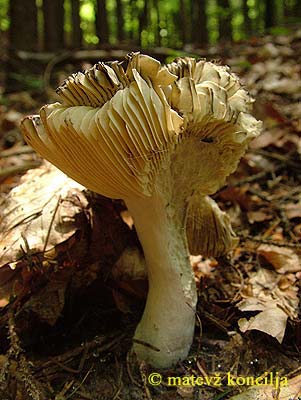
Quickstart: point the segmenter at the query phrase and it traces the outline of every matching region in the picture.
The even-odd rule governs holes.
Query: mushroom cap
[[[228,69],[203,60],[197,61],[191,58],[181,58],[166,66],[162,66],[158,61],[148,56],[133,52],[127,58],[125,68],[122,62],[99,63],[87,71],[70,76],[57,91],[60,101],[43,107],[40,111],[40,119],[35,116],[24,118],[21,127],[27,142],[43,156],[75,180],[92,190],[111,198],[126,198],[130,196],[151,196],[157,184],[156,177],[163,167],[165,173],[169,169],[174,176],[180,174],[185,163],[190,158],[191,148],[200,148],[200,152],[195,152],[195,158],[201,167],[188,188],[191,192],[202,186],[202,194],[212,194],[223,184],[226,177],[233,172],[249,141],[260,132],[260,123],[250,115],[252,99],[240,85],[237,79]]]

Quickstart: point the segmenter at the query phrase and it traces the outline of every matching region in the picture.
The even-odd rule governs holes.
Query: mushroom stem
[[[164,196],[157,195],[147,198],[126,200],[127,206],[134,220],[135,225],[145,256],[148,272],[149,290],[144,313],[135,333],[134,340],[134,350],[138,358],[147,362],[157,368],[165,368],[187,357],[193,338],[195,322],[195,313],[197,298],[195,282],[189,260],[189,252],[184,232],[185,226],[185,203],[182,208],[170,206]]]

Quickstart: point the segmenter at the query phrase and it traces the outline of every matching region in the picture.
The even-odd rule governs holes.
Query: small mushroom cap
[[[191,254],[196,255],[201,254],[205,256],[209,256],[218,257],[232,250],[238,243],[238,239],[232,229],[229,216],[219,208],[215,201],[209,197],[201,197],[194,195],[190,202],[187,210],[186,231],[189,250]]]
[[[75,180],[92,190],[112,198],[126,198],[130,196],[150,196],[158,186],[157,177],[163,168],[165,175],[187,173],[187,177],[194,174],[194,180],[183,179],[183,193],[193,192],[202,186],[202,194],[212,194],[223,184],[226,177],[233,172],[249,141],[259,133],[261,124],[249,114],[252,100],[234,75],[230,74],[227,68],[189,58],[179,59],[165,67],[149,56],[133,53],[128,56],[126,66],[119,62],[99,63],[87,71],[70,76],[57,91],[60,102],[44,106],[40,112],[40,120],[36,117],[26,117],[21,124],[26,141],[43,156]],[[191,163],[195,171],[185,168],[188,159],[196,160]],[[195,168],[196,161],[200,166]]]

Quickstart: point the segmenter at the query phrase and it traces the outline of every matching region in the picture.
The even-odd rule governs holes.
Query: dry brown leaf
[[[49,163],[45,162],[42,166],[36,169],[28,171],[22,178],[20,185],[12,190],[0,206],[0,266],[17,260],[28,247],[32,253],[50,250],[58,244],[66,240],[73,235],[77,227],[75,216],[79,213],[87,202],[80,194],[84,188]],[[68,199],[68,195],[73,191],[78,197],[78,203],[76,204]]]
[[[65,269],[56,274],[53,275],[52,278],[45,287],[44,287],[37,293],[31,296],[29,300],[25,304],[19,312],[31,312],[38,316],[39,320],[48,324],[52,326],[55,324],[62,311],[65,304],[65,291],[69,282],[69,279],[72,273],[72,269]]]
[[[284,78],[280,79],[278,75],[272,75],[274,76],[270,76],[270,79],[266,79],[263,85],[263,89],[266,91],[270,91],[279,94],[292,94],[299,93],[301,89],[301,82],[299,82],[293,79],[288,78]]]
[[[224,201],[230,201],[235,204],[239,204],[239,205],[243,211],[244,210],[248,211],[254,208],[254,207],[257,203],[256,202],[247,192],[248,188],[246,187],[229,187],[219,193],[219,197]]]
[[[282,341],[285,333],[287,318],[296,318],[298,313],[298,303],[299,305],[297,278],[294,273],[285,273],[279,274],[278,272],[261,268],[257,271],[250,274],[250,278],[246,281],[242,294],[244,299],[236,305],[242,311],[247,312],[260,311],[258,314],[248,320],[245,318],[239,320],[239,327],[242,332],[255,329],[266,333],[274,337],[280,342]]]
[[[284,207],[285,213],[287,218],[290,219],[297,218],[301,218],[301,202],[297,202],[299,203],[294,203],[288,204]]]
[[[255,211],[251,211],[247,212],[247,216],[250,223],[252,224],[256,222],[261,222],[269,220],[270,220],[274,217],[270,214],[270,210],[268,209],[262,208],[262,209]]]
[[[291,249],[283,247],[280,247],[272,245],[263,244],[258,247],[257,251],[259,255],[265,258],[275,269],[279,273],[296,272],[301,270],[301,264],[300,257]]]
[[[0,120],[1,120],[1,127],[4,131],[8,131],[18,127],[21,119],[23,116],[21,113],[13,109],[10,109],[5,112]]]
[[[250,147],[254,149],[261,149],[271,145],[274,145],[275,141],[283,137],[284,133],[281,129],[274,130],[270,129],[272,130],[267,130],[265,131],[251,142]]]
[[[113,267],[111,272],[112,276],[116,281],[121,280],[132,280],[147,279],[147,269],[145,259],[143,255],[140,250],[136,247],[127,247],[123,252]]]
[[[82,193],[83,187],[69,178],[49,163],[44,162],[41,167],[29,171],[22,178],[20,184],[12,190],[0,204],[0,291],[1,305],[5,304],[11,293],[18,271],[18,262],[26,253],[29,258],[36,253],[52,251],[56,246],[72,238],[77,230],[81,228],[81,220],[77,218],[87,204],[87,200]]]
[[[274,337],[281,343],[283,339],[285,332],[288,315],[282,310],[279,307],[275,306],[270,308],[267,308],[248,320],[245,318],[240,319],[238,322],[239,327],[242,332],[245,332],[249,330],[258,330],[266,333]]]
[[[293,378],[288,380],[287,386],[281,386],[278,391],[274,386],[254,386],[243,392],[237,395],[231,397],[229,400],[298,400],[301,395],[301,374]]]

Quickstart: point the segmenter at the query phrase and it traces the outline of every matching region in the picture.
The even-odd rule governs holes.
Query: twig
[[[82,386],[88,377],[91,372],[91,371],[93,367],[92,365],[85,375],[83,379],[77,387],[66,397],[65,396],[65,400],[66,400],[72,397]]]
[[[97,348],[99,352],[103,352],[110,349],[117,343],[125,337],[125,333],[115,337],[110,341],[106,343],[103,343],[104,339],[100,344],[99,339],[95,339],[90,342],[86,343],[85,347],[81,346],[77,347],[74,349],[58,356],[54,357],[46,362],[36,365],[35,375],[38,376],[42,375],[49,380],[51,376],[55,374],[56,371],[55,366],[59,365],[60,367],[68,372],[75,373],[80,373],[83,367],[85,362],[90,356],[89,351]],[[83,353],[78,369],[73,369],[65,365],[75,361],[73,360],[81,354]]]
[[[130,359],[132,352],[132,350],[129,350],[126,357],[126,362],[127,372],[130,379],[133,384],[140,388],[143,388],[143,385],[138,382],[133,376],[130,365]]]
[[[272,240],[267,240],[259,238],[251,237],[253,236],[242,234],[244,235],[240,235],[241,238],[245,240],[249,240],[254,242],[259,243],[271,245],[274,245],[280,247],[287,247],[292,248],[301,249],[301,244],[290,243],[280,242]]]
[[[160,350],[160,349],[144,341],[136,339],[133,338],[133,342],[141,345],[151,349],[154,351],[159,352]]]
[[[201,343],[203,334],[203,330],[201,318],[199,316],[197,311],[195,312],[196,320],[198,321],[199,327],[198,344],[197,351],[197,355],[199,355],[201,347]]]
[[[143,362],[142,361],[139,367],[140,374],[142,382],[143,382],[143,386],[147,400],[152,400],[152,397],[150,391],[148,387],[147,382],[146,368],[146,364]]]
[[[251,150],[252,153],[261,155],[267,158],[270,158],[281,162],[295,169],[300,170],[301,170],[301,163],[296,162],[288,158],[290,157],[281,154],[268,151],[260,149],[255,149],[257,150]]]
[[[27,170],[35,168],[41,165],[41,161],[32,161],[16,166],[15,166],[4,168],[0,171],[0,180],[3,180],[10,176],[27,171]]]
[[[62,389],[56,396],[56,398],[61,399],[63,399],[66,393],[67,393],[74,383],[74,380],[72,380],[70,381],[65,383]]]
[[[1,153],[0,151],[0,158],[6,158],[19,155],[26,154],[30,154],[35,153],[35,150],[31,147],[26,145],[15,148],[15,147],[5,150],[4,149]]]
[[[25,235],[22,231],[21,233],[21,236],[24,242],[25,246],[25,251],[22,246],[21,244],[20,246],[24,256],[28,262],[30,270],[31,269],[33,268],[33,263],[32,256],[29,244]]]
[[[219,196],[217,195],[225,190],[225,189],[238,187],[255,181],[259,181],[259,180],[264,178],[268,175],[270,174],[274,174],[279,171],[282,167],[282,166],[277,165],[279,166],[275,166],[275,168],[266,170],[258,173],[254,175],[248,176],[248,177],[229,184],[224,186],[218,190],[214,196],[214,197]]]
[[[242,273],[240,269],[234,264],[230,261],[229,264],[231,267],[235,272],[236,273],[238,273],[240,280],[239,288],[232,300],[232,302],[236,302],[239,298],[240,297],[244,287],[244,278]]]
[[[8,325],[9,327],[10,349],[8,353],[8,357],[10,358],[14,357],[18,365],[16,373],[16,378],[18,383],[24,385],[28,393],[33,400],[45,400],[45,396],[44,389],[40,382],[35,379],[31,371],[31,369],[22,348],[21,347],[19,338],[16,331],[15,326],[14,316],[12,310],[9,310],[9,316]]]
[[[48,242],[50,235],[51,229],[53,225],[55,217],[61,202],[61,194],[59,197],[53,213],[48,229],[42,253],[44,254],[45,253]]]
[[[213,315],[203,309],[202,308],[201,314],[202,312],[203,317],[210,321],[212,323],[218,328],[222,331],[227,334],[228,332],[228,331],[225,325],[224,321],[221,320],[217,318]]]
[[[292,371],[287,374],[288,379],[289,378],[295,375],[296,373],[301,371],[301,366],[298,367]]]
[[[86,400],[96,400],[94,399],[96,398],[92,397],[86,393],[85,394],[82,390],[78,390],[78,395],[81,395],[79,396]]]
[[[118,370],[119,370],[117,384],[117,389],[112,399],[112,400],[116,400],[118,399],[120,394],[123,387],[122,379],[123,375],[123,370],[122,365],[120,368],[120,365],[118,361],[117,357],[115,358]]]
[[[82,356],[77,370],[80,372],[82,370],[87,359],[88,353],[89,348],[86,345],[84,348],[83,354]]]
[[[256,196],[262,200],[268,203],[272,202],[271,201],[271,199],[269,197],[262,193],[258,190],[256,190],[250,187],[249,189],[248,187],[248,192]]]

